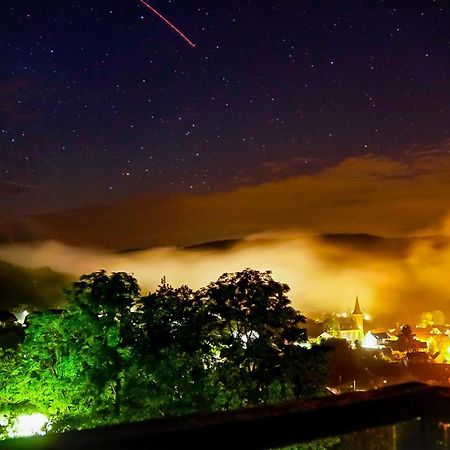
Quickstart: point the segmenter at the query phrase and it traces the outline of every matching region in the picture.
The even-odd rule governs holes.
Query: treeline
[[[30,314],[24,342],[16,350],[2,350],[0,365],[0,400],[3,422],[12,421],[21,414],[43,413],[52,421],[52,430],[59,431],[203,411],[221,410],[322,394],[326,383],[328,354],[324,347],[305,348],[306,332],[302,326],[306,319],[289,304],[287,285],[273,280],[270,273],[247,269],[241,272],[223,275],[216,281],[196,291],[186,286],[174,288],[163,280],[155,292],[143,296],[135,278],[127,273],[108,273],[101,271],[83,276],[64,292],[68,305],[60,314],[50,311]]]
[[[68,274],[57,272],[47,267],[32,269],[19,266],[0,260],[0,309],[9,309],[22,304],[25,298],[27,304],[37,308],[45,308],[63,303],[64,300],[61,294],[63,287],[67,286],[77,278]]]

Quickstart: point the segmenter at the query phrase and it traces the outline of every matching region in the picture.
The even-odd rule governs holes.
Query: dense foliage
[[[98,272],[83,276],[64,293],[69,303],[65,310],[33,313],[29,316],[24,341],[17,349],[2,351],[0,367],[0,400],[4,419],[11,420],[21,414],[40,412],[49,416],[56,431],[202,411],[218,410],[320,394],[325,383],[327,354],[320,347],[307,349],[300,344],[305,343],[304,317],[289,304],[287,285],[274,281],[269,273],[247,269],[239,273],[225,274],[205,288],[194,291],[185,286],[174,288],[163,281],[154,293],[142,297],[137,281],[130,274]]]

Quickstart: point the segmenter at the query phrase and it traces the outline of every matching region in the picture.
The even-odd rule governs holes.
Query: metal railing
[[[70,450],[159,449],[255,449],[284,447],[295,444],[370,429],[409,422],[414,423],[405,442],[395,441],[393,448],[410,450],[421,449],[447,448],[447,442],[436,438],[437,423],[441,423],[441,431],[446,434],[450,420],[450,389],[418,383],[408,383],[369,391],[355,392],[334,396],[297,401],[290,401],[279,404],[210,414],[198,414],[174,418],[150,420],[144,422],[98,428],[92,430],[76,431],[39,437],[17,439],[0,442],[0,448],[13,450],[26,449]]]

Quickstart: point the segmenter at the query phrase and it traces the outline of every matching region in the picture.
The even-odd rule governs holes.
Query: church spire
[[[359,302],[358,295],[356,298],[354,310],[352,314],[354,315],[356,314],[363,315],[363,314],[360,307]]]

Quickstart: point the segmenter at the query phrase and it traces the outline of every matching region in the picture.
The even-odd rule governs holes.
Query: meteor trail
[[[155,14],[161,19],[175,31],[192,47],[195,48],[196,45],[189,39],[173,24],[155,9],[144,0],[139,0],[142,4]]]

